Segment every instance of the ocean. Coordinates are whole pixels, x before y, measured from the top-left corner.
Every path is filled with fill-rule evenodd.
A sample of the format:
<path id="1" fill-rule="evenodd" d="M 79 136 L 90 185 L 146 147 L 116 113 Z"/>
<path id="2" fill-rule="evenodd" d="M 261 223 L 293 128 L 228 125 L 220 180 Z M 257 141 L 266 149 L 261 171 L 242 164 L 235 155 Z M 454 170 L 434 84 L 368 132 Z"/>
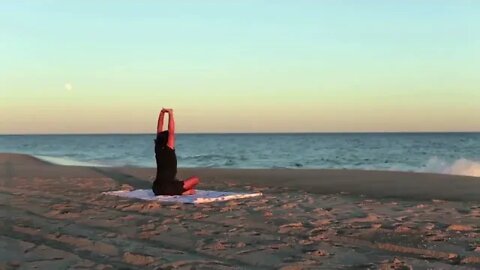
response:
<path id="1" fill-rule="evenodd" d="M 176 150 L 179 167 L 246 168 L 289 168 L 298 169 L 307 168 L 385 170 L 424 172 L 476 176 L 480 177 L 480 133 L 310 133 L 306 134 L 177 134 Z M 110 134 L 106 135 L 0 135 L 0 152 L 26 153 L 56 164 L 87 166 L 125 166 L 154 167 L 154 134 Z"/>

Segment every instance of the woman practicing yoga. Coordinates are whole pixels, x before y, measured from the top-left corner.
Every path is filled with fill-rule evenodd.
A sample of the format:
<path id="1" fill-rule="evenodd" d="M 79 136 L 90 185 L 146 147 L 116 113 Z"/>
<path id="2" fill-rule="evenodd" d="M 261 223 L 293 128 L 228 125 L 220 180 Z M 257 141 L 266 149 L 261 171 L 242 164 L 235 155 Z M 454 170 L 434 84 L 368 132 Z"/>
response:
<path id="1" fill-rule="evenodd" d="M 153 184 L 152 189 L 155 195 L 191 195 L 195 194 L 194 188 L 199 182 L 199 177 L 192 177 L 184 181 L 180 181 L 176 179 L 177 169 L 177 160 L 175 152 L 175 126 L 173 113 L 173 109 L 162 109 L 159 116 L 157 126 L 157 136 L 155 142 L 155 154 L 157 169 L 156 178 Z M 168 131 L 163 131 L 164 117 L 167 112 L 169 116 L 168 127 Z"/>

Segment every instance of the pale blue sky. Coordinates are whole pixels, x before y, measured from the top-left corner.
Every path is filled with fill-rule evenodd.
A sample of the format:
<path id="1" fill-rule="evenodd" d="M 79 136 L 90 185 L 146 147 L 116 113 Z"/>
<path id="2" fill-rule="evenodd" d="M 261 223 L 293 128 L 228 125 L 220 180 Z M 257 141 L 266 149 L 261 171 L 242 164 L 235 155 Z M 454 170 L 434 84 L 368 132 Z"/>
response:
<path id="1" fill-rule="evenodd" d="M 480 131 L 480 1 L 366 1 L 200 1 L 2 1 L 0 6 L 0 133 L 99 132 L 150 132 L 154 126 L 156 114 L 162 106 L 175 107 L 180 132 L 324 131 Z"/>

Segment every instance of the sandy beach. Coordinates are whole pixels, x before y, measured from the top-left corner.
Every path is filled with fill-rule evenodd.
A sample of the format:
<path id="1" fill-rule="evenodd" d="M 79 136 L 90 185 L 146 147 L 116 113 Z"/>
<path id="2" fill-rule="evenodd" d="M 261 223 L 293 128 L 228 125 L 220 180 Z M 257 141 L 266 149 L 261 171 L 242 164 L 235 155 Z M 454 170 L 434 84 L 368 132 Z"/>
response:
<path id="1" fill-rule="evenodd" d="M 430 174 L 342 170 L 274 169 L 270 170 L 218 169 L 180 169 L 180 177 L 198 175 L 202 178 L 201 189 L 237 191 L 261 191 L 264 197 L 201 205 L 163 204 L 102 195 L 103 191 L 137 188 L 150 188 L 155 169 L 139 168 L 97 168 L 53 165 L 26 155 L 0 153 L 0 269 L 454 269 L 480 269 L 480 178 Z"/>

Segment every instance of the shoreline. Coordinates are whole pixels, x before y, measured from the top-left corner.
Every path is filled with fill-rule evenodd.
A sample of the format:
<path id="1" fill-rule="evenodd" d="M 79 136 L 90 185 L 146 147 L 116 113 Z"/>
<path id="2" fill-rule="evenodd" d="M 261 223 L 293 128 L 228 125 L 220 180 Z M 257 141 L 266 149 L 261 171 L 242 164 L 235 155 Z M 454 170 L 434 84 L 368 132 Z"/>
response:
<path id="1" fill-rule="evenodd" d="M 434 168 L 422 167 L 406 169 L 378 168 L 371 168 L 367 167 L 363 168 L 329 168 L 302 166 L 290 166 L 282 167 L 278 166 L 270 167 L 256 167 L 228 166 L 208 167 L 194 166 L 178 167 L 185 169 L 220 169 L 243 170 L 275 170 L 279 169 L 292 170 L 310 170 L 357 171 L 391 172 L 404 172 L 409 173 L 432 174 L 459 176 L 466 176 L 475 177 L 480 180 L 480 163 L 477 161 L 466 159 L 458 159 L 449 163 L 441 163 L 440 167 Z M 33 155 L 31 154 L 18 152 L 17 154 L 26 154 L 42 160 L 56 165 L 71 166 L 96 167 L 131 167 L 136 168 L 155 169 L 154 165 L 149 166 L 135 165 L 131 164 L 123 165 L 115 165 L 103 163 L 100 161 L 97 163 L 88 161 L 84 161 L 62 157 L 39 155 Z M 427 162 L 443 162 L 441 159 L 432 158 Z"/>
<path id="2" fill-rule="evenodd" d="M 123 167 L 119 168 L 100 168 L 54 165 L 27 155 L 0 153 L 0 269 L 193 269 L 355 269 L 474 269 L 480 267 L 480 196 L 480 182 L 468 177 L 411 173 L 320 170 L 301 171 L 288 169 L 269 170 L 179 169 L 179 176 L 183 178 L 197 173 L 203 180 L 198 188 L 231 191 L 263 192 L 263 197 L 200 205 L 168 204 L 102 195 L 103 191 L 131 188 L 150 188 L 155 169 Z"/>
<path id="3" fill-rule="evenodd" d="M 329 135 L 331 134 L 335 135 L 348 134 L 390 134 L 455 134 L 480 134 L 480 130 L 474 131 L 430 131 L 371 131 L 357 132 L 353 131 L 337 132 L 333 131 L 317 132 L 313 131 L 311 132 L 307 131 L 289 132 L 177 132 L 178 135 L 247 135 L 271 135 L 280 134 L 293 135 L 300 134 L 298 135 L 313 134 L 325 134 Z M 154 136 L 156 134 L 151 132 L 137 133 L 119 132 L 121 133 L 17 133 L 19 134 L 11 133 L 0 133 L 0 136 L 54 136 L 61 135 L 59 136 L 70 135 L 74 136 L 91 135 L 150 135 Z"/>
<path id="4" fill-rule="evenodd" d="M 194 175 L 198 176 L 205 182 L 212 185 L 217 178 L 228 179 L 238 184 L 266 187 L 278 187 L 304 191 L 315 194 L 348 193 L 353 195 L 377 198 L 394 198 L 424 200 L 438 199 L 460 201 L 480 201 L 480 177 L 428 173 L 393 171 L 365 170 L 335 169 L 278 168 L 270 169 L 241 169 L 219 168 L 178 168 L 178 179 L 184 179 Z M 11 156 L 33 160 L 53 166 L 60 166 L 66 168 L 83 168 L 94 171 L 128 176 L 121 179 L 131 178 L 136 180 L 128 184 L 138 185 L 144 188 L 149 188 L 149 183 L 154 181 L 152 177 L 155 173 L 155 168 L 137 167 L 130 166 L 120 167 L 99 167 L 60 165 L 29 155 L 19 154 L 0 153 L 0 157 L 4 156 L 11 157 Z"/>

